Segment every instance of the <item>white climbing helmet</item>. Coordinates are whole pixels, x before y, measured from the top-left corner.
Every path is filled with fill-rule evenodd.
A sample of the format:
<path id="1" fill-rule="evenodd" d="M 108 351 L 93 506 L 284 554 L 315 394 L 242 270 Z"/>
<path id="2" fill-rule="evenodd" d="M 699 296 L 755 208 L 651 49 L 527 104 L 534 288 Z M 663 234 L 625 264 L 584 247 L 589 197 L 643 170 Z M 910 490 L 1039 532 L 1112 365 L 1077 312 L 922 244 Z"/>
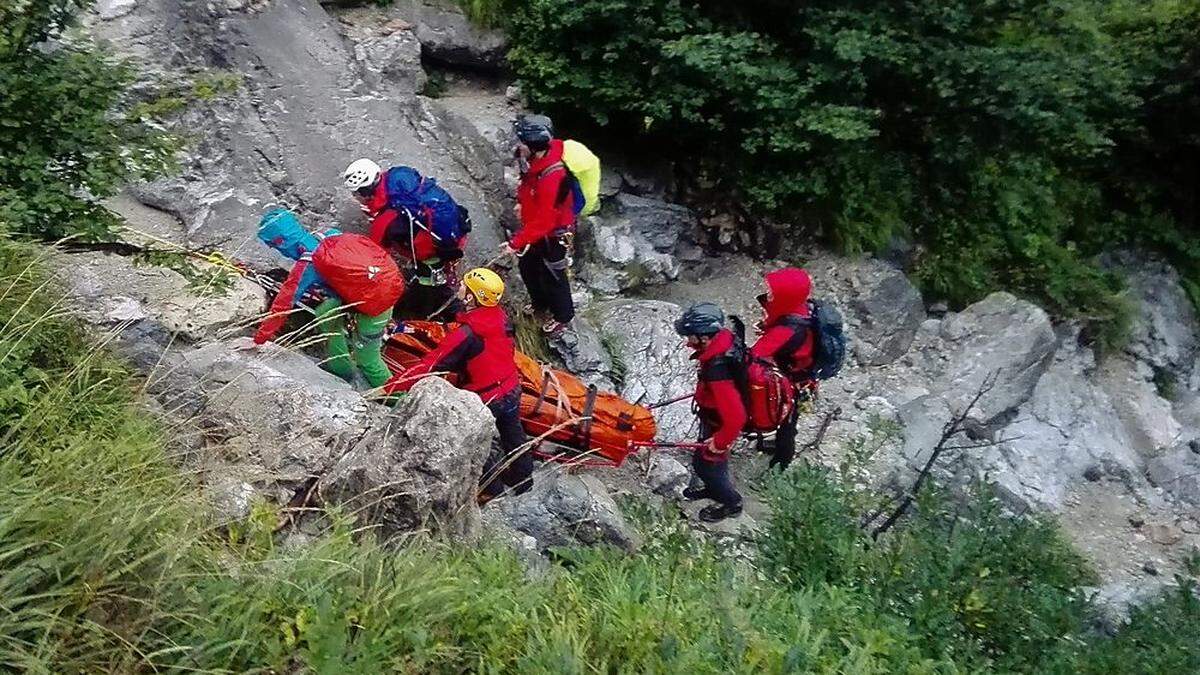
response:
<path id="1" fill-rule="evenodd" d="M 373 186 L 377 183 L 382 172 L 381 167 L 375 162 L 369 159 L 363 158 L 352 162 L 343 173 L 343 180 L 346 187 L 354 191 Z"/>

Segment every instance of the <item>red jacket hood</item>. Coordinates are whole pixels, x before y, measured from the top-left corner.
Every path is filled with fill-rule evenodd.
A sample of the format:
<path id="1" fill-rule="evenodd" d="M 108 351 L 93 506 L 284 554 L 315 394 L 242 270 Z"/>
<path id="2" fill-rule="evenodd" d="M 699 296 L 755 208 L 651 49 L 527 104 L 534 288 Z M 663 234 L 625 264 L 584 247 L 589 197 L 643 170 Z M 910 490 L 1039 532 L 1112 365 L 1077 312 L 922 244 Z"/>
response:
<path id="1" fill-rule="evenodd" d="M 797 315 L 806 317 L 810 314 L 807 305 L 811 291 L 811 278 L 805 270 L 797 268 L 787 268 L 767 274 L 765 278 L 772 297 L 765 305 L 766 314 L 764 324 L 767 328 L 786 315 Z"/>
<path id="2" fill-rule="evenodd" d="M 482 339 L 501 337 L 507 336 L 509 323 L 505 311 L 499 306 L 492 307 L 480 307 L 461 313 L 455 317 L 457 321 L 470 327 L 472 331 Z"/>
<path id="3" fill-rule="evenodd" d="M 700 363 L 705 363 L 723 354 L 733 347 L 734 341 L 733 333 L 727 329 L 721 329 L 714 337 L 707 347 L 701 351 L 695 352 L 692 356 L 693 359 L 697 359 Z"/>
<path id="4" fill-rule="evenodd" d="M 535 178 L 539 177 L 542 171 L 554 164 L 562 161 L 563 149 L 563 142 L 558 139 L 551 139 L 547 152 L 544 156 L 531 159 L 526 176 L 530 176 Z"/>

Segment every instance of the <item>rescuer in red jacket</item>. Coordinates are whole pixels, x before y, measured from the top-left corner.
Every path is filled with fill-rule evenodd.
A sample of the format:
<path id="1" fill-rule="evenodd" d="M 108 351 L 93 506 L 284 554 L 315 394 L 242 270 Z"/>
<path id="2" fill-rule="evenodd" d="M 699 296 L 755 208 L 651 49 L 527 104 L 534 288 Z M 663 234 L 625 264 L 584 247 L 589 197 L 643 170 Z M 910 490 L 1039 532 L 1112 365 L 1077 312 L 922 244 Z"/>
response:
<path id="1" fill-rule="evenodd" d="M 478 394 L 495 418 L 503 455 L 490 458 L 485 466 L 481 482 L 481 503 L 500 495 L 508 488 L 517 494 L 527 491 L 532 485 L 533 459 L 518 415 L 521 392 L 519 374 L 515 361 L 515 345 L 513 341 L 513 328 L 499 302 L 504 290 L 504 283 L 496 273 L 487 268 L 477 268 L 464 275 L 460 295 L 467 309 L 456 317 L 459 326 L 435 349 L 425 356 L 420 363 L 393 377 L 384 390 L 389 394 L 407 391 L 420 379 L 433 373 L 456 373 L 460 387 Z"/>
<path id="2" fill-rule="evenodd" d="M 521 144 L 518 149 L 519 155 L 528 156 L 528 168 L 523 174 L 517 192 L 517 200 L 520 228 L 509 241 L 501 245 L 501 253 L 518 253 L 520 275 L 528 290 L 534 312 L 551 315 L 542 328 L 547 334 L 562 333 L 575 315 L 569 280 L 572 240 L 577 216 L 570 175 L 562 159 L 563 143 L 554 137 L 551 119 L 541 115 L 528 115 L 520 118 L 516 125 L 516 134 Z"/>
<path id="3" fill-rule="evenodd" d="M 810 327 L 809 297 L 811 292 L 811 278 L 804 269 L 786 268 L 768 274 L 765 278 L 768 292 L 758 297 L 764 309 L 764 318 L 761 324 L 762 334 L 750 350 L 751 359 L 771 359 L 789 377 L 797 388 L 798 398 L 812 387 L 814 382 L 810 370 L 813 361 L 814 335 Z M 776 432 L 770 466 L 785 470 L 794 458 L 799 406 Z"/>
<path id="4" fill-rule="evenodd" d="M 747 421 L 747 412 L 735 378 L 738 371 L 742 366 L 734 349 L 735 341 L 733 333 L 724 327 L 725 317 L 721 309 L 712 303 L 700 303 L 689 308 L 675 323 L 676 333 L 687 338 L 687 343 L 694 353 L 692 358 L 698 362 L 698 378 L 694 398 L 701 424 L 700 440 L 707 446 L 694 452 L 692 465 L 699 482 L 684 490 L 684 497 L 690 500 L 707 498 L 718 502 L 701 509 L 700 518 L 708 522 L 714 522 L 742 513 L 742 498 L 735 488 L 730 477 L 728 463 L 731 447 L 740 435 Z"/>
<path id="5" fill-rule="evenodd" d="M 351 163 L 343 172 L 343 182 L 352 192 L 370 223 L 367 236 L 394 255 L 405 274 L 409 290 L 396 310 L 400 316 L 449 321 L 464 308 L 456 297 L 457 288 L 456 269 L 457 261 L 463 258 L 467 235 L 438 237 L 439 227 L 431 221 L 433 214 L 396 206 L 389 190 L 388 177 L 394 172 L 406 172 L 419 178 L 415 170 L 409 167 L 394 167 L 385 172 L 375 161 L 363 158 Z"/>

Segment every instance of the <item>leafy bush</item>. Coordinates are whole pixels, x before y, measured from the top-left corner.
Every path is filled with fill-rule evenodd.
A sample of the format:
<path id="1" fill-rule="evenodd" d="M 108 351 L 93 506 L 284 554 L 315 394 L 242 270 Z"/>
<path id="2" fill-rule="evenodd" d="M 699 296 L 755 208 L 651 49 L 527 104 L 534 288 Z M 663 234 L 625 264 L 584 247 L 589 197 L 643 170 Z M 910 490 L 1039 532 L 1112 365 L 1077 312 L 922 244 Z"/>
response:
<path id="1" fill-rule="evenodd" d="M 106 235 L 115 218 L 96 201 L 113 194 L 129 180 L 151 178 L 168 169 L 178 144 L 151 121 L 166 108 L 138 105 L 125 94 L 134 77 L 130 68 L 80 44 L 45 44 L 45 40 L 59 36 L 76 14 L 90 3 L 80 0 L 46 0 L 38 2 L 7 3 L 0 11 L 0 228 L 52 239 L 74 234 L 95 239 Z"/>
<path id="2" fill-rule="evenodd" d="M 797 588 L 818 588 L 830 583 L 854 590 L 859 605 L 908 626 L 916 637 L 915 643 L 929 659 L 948 659 L 968 669 L 996 669 L 1002 672 L 1036 672 L 1054 660 L 1074 656 L 1074 648 L 1086 630 L 1091 611 L 1079 588 L 1095 581 L 1094 575 L 1052 524 L 1038 519 L 1007 516 L 986 491 L 962 504 L 935 494 L 923 496 L 914 515 L 873 545 L 856 518 L 864 503 L 827 470 L 802 465 L 773 482 L 771 493 L 773 515 L 760 543 L 764 566 L 771 576 Z"/>
<path id="3" fill-rule="evenodd" d="M 1200 131 L 1194 71 L 1196 11 L 1189 3 L 1131 3 L 1124 0 L 984 3 L 935 0 L 785 3 L 769 0 L 735 3 L 665 0 L 536 0 L 505 4 L 513 45 L 509 59 L 535 103 L 575 120 L 586 120 L 618 138 L 637 134 L 649 150 L 673 157 L 696 184 L 714 184 L 757 214 L 790 224 L 797 232 L 820 234 L 849 251 L 875 251 L 898 237 L 920 243 L 915 276 L 934 295 L 961 304 L 1003 287 L 1043 300 L 1056 313 L 1110 326 L 1103 337 L 1114 343 L 1122 335 L 1120 281 L 1097 268 L 1089 257 L 1120 242 L 1155 243 L 1183 239 L 1197 253 L 1197 238 L 1161 218 L 1154 234 L 1142 234 L 1145 220 L 1113 212 L 1109 175 L 1120 176 L 1129 195 L 1164 174 L 1174 174 L 1175 217 L 1196 206 L 1181 183 L 1194 184 L 1196 153 L 1173 145 L 1169 130 L 1190 129 L 1189 144 Z M 1134 172 L 1113 165 L 1142 139 Z M 1185 170 L 1156 160 L 1178 156 Z M 1158 130 L 1145 140 L 1145 123 Z"/>

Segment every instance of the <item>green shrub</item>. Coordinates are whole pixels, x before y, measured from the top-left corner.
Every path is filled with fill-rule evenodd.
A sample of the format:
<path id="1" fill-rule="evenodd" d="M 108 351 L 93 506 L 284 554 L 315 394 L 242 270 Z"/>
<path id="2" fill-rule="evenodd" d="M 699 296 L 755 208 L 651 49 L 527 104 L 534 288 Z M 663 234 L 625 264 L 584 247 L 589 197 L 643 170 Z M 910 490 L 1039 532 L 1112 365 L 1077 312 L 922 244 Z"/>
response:
<path id="1" fill-rule="evenodd" d="M 41 41 L 57 36 L 88 3 L 81 0 L 46 0 L 39 2 L 8 3 L 0 12 L 0 228 L 53 240 L 72 234 L 94 239 L 105 237 L 116 220 L 97 200 L 114 194 L 125 182 L 154 177 L 169 169 L 178 143 L 152 123 L 152 116 L 172 112 L 177 106 L 168 96 L 152 106 L 132 100 L 125 92 L 134 79 L 129 67 L 79 43 L 45 48 Z"/>
<path id="2" fill-rule="evenodd" d="M 1032 0 L 1004 3 L 928 0 L 904 2 L 716 3 L 667 0 L 537 0 L 504 4 L 513 44 L 509 59 L 534 103 L 574 121 L 587 121 L 616 138 L 639 137 L 639 148 L 676 159 L 684 178 L 710 185 L 758 215 L 789 223 L 800 235 L 820 235 L 850 252 L 878 250 L 898 237 L 919 243 L 915 276 L 929 293 L 960 306 L 996 289 L 1009 289 L 1044 302 L 1055 314 L 1091 322 L 1105 345 L 1118 345 L 1126 332 L 1120 280 L 1096 268 L 1092 256 L 1122 242 L 1161 247 L 1187 268 L 1194 288 L 1200 266 L 1196 233 L 1171 220 L 1195 219 L 1194 191 L 1200 108 L 1193 72 L 1200 15 L 1193 3 L 1051 2 Z M 1149 231 L 1126 213 L 1142 203 L 1162 217 Z M 1176 189 L 1149 188 L 1160 175 Z M 1138 152 L 1132 167 L 1126 164 L 1125 148 Z M 1169 134 L 1187 129 L 1182 145 Z"/>

